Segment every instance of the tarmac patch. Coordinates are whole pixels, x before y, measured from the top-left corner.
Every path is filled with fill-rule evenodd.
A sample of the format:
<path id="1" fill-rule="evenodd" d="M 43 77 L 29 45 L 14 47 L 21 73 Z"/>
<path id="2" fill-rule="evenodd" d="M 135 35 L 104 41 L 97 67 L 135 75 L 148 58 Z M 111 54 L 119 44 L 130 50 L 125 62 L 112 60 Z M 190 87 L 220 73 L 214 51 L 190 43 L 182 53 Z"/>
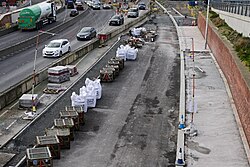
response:
<path id="1" fill-rule="evenodd" d="M 211 151 L 211 150 L 205 147 L 201 146 L 200 147 L 198 142 L 191 141 L 187 141 L 187 145 L 190 149 L 195 150 L 198 152 L 205 154 L 209 154 Z"/>

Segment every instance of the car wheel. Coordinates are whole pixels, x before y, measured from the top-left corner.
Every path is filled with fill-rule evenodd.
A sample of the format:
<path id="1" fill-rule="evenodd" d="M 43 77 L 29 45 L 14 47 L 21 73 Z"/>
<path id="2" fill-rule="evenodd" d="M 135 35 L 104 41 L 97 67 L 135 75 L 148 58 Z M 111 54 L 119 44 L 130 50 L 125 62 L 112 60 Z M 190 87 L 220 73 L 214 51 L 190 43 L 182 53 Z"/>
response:
<path id="1" fill-rule="evenodd" d="M 60 51 L 59 56 L 60 57 L 62 57 L 62 51 Z"/>
<path id="2" fill-rule="evenodd" d="M 68 52 L 71 52 L 71 47 L 69 46 L 68 48 Z"/>

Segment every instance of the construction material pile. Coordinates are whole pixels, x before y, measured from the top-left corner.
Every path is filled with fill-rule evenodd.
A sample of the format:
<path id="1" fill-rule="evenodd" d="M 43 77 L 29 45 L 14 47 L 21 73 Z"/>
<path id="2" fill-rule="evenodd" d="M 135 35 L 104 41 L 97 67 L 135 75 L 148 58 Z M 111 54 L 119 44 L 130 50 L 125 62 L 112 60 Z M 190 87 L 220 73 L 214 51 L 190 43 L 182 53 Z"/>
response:
<path id="1" fill-rule="evenodd" d="M 112 58 L 109 60 L 107 65 L 100 70 L 100 78 L 101 82 L 111 82 L 118 76 L 120 72 L 124 67 L 124 62 L 126 59 L 126 55 L 124 54 L 128 54 L 124 52 L 120 57 L 116 57 Z"/>
<path id="2" fill-rule="evenodd" d="M 134 37 L 143 37 L 147 32 L 146 28 L 142 27 L 138 27 L 140 28 L 134 28 L 131 30 L 130 31 L 130 35 Z"/>
<path id="3" fill-rule="evenodd" d="M 77 68 L 76 65 L 67 65 L 65 66 L 69 69 L 70 75 L 70 77 L 72 77 L 78 74 Z"/>
<path id="4" fill-rule="evenodd" d="M 55 67 L 49 68 L 48 71 L 48 81 L 54 83 L 62 83 L 66 81 L 69 81 L 70 79 L 70 72 L 68 68 L 69 67 L 61 66 L 57 66 Z"/>
<path id="5" fill-rule="evenodd" d="M 88 77 L 85 81 L 85 84 L 86 86 L 81 87 L 79 91 L 80 92 L 79 95 L 74 92 L 72 93 L 71 98 L 71 102 L 72 106 L 81 106 L 84 108 L 84 112 L 88 112 L 87 111 L 88 108 L 92 108 L 96 106 L 96 101 L 97 99 L 101 99 L 102 93 L 102 87 L 100 83 L 100 79 L 90 80 Z"/>
<path id="6" fill-rule="evenodd" d="M 34 95 L 30 94 L 23 94 L 19 99 L 19 107 L 22 108 L 30 108 L 34 106 L 37 106 L 39 102 L 38 95 L 39 94 L 32 94 Z"/>
<path id="7" fill-rule="evenodd" d="M 157 33 L 155 29 L 149 28 L 146 29 L 145 27 L 141 27 L 137 28 L 132 28 L 134 29 L 130 30 L 130 34 L 131 38 L 129 40 L 133 42 L 135 41 L 132 40 L 138 40 L 136 41 L 137 43 L 140 42 L 145 42 L 143 41 L 150 42 L 148 41 L 154 42 L 156 37 L 157 37 Z M 136 43 L 132 43 L 132 45 L 136 47 Z M 141 46 L 140 44 L 139 46 Z"/>
<path id="8" fill-rule="evenodd" d="M 136 60 L 138 51 L 139 50 L 135 48 L 130 46 L 131 45 L 120 45 L 120 47 L 118 47 L 116 53 L 116 57 L 124 59 L 124 61 L 129 60 Z"/>

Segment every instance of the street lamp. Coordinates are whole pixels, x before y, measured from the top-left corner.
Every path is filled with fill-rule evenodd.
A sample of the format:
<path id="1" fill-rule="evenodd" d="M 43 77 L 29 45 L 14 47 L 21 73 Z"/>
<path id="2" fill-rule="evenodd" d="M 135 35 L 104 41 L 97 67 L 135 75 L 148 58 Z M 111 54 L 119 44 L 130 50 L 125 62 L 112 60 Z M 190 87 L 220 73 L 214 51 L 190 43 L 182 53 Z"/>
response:
<path id="1" fill-rule="evenodd" d="M 57 34 L 45 31 L 39 30 L 38 33 L 36 40 L 35 56 L 34 58 L 33 73 L 33 77 L 32 92 L 32 111 L 35 112 L 36 112 L 36 106 L 34 98 L 34 90 L 36 82 L 35 78 L 36 72 L 36 65 L 37 53 L 38 49 L 39 39 L 40 34 L 48 34 L 53 36 Z"/>
<path id="2" fill-rule="evenodd" d="M 210 0 L 208 0 L 207 9 L 206 21 L 205 34 L 205 49 L 207 49 L 207 42 L 208 28 L 208 22 L 209 10 Z"/>

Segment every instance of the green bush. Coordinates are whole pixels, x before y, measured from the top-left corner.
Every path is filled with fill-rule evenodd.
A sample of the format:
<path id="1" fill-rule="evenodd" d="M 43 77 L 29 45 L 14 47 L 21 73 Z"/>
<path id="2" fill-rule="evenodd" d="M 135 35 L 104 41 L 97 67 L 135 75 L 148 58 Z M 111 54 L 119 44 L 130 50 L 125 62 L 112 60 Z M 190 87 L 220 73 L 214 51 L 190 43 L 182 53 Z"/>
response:
<path id="1" fill-rule="evenodd" d="M 220 18 L 218 14 L 212 11 L 211 10 L 209 15 L 210 19 L 219 30 L 219 32 L 223 35 L 233 44 L 234 48 L 238 55 L 240 59 L 249 69 L 250 71 L 250 38 L 248 37 L 243 37 L 242 34 L 241 34 L 234 30 L 226 24 L 226 22 Z"/>

